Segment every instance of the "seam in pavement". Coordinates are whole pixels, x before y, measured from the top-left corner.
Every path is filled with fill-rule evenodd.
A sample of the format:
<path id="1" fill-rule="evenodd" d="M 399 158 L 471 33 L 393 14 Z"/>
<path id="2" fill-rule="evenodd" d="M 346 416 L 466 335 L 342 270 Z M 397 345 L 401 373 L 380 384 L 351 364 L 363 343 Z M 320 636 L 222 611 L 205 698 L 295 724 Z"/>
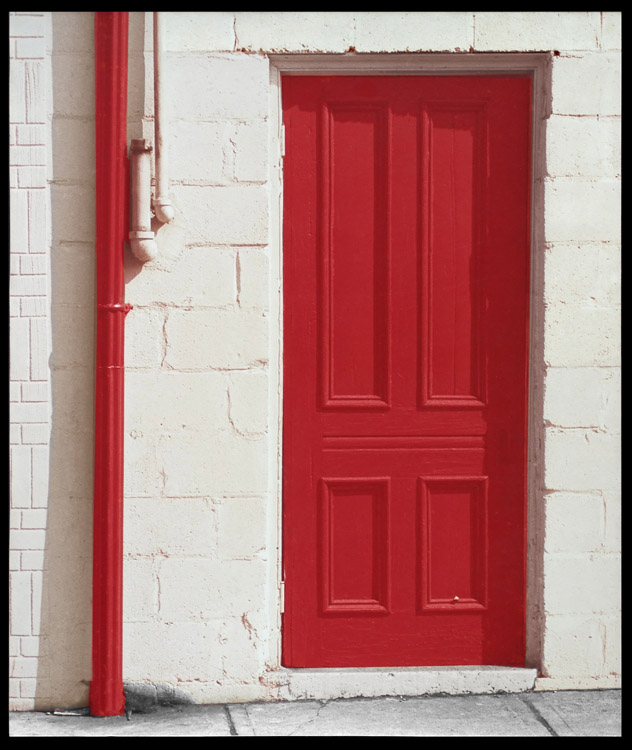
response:
<path id="1" fill-rule="evenodd" d="M 552 736 L 559 736 L 557 733 L 544 717 L 542 715 L 539 710 L 532 702 L 527 695 L 519 695 L 520 700 L 527 706 L 538 721 Z"/>
<path id="2" fill-rule="evenodd" d="M 231 736 L 239 736 L 235 726 L 228 706 L 226 704 L 224 707 L 224 712 L 226 716 L 229 727 L 229 731 Z"/>

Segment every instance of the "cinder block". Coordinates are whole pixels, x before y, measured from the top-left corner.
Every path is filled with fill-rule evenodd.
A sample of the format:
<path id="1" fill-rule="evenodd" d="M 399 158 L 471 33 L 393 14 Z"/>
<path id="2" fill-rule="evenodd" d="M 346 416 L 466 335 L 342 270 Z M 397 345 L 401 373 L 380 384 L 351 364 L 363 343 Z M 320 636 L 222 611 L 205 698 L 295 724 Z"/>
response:
<path id="1" fill-rule="evenodd" d="M 15 60 L 11 60 L 9 70 L 9 118 L 11 123 L 24 123 L 26 119 L 25 78 L 26 80 L 25 62 Z"/>
<path id="2" fill-rule="evenodd" d="M 11 457 L 11 464 L 10 468 L 11 476 L 11 507 L 16 508 L 27 508 L 31 506 L 31 448 L 27 446 L 16 445 L 11 447 L 10 453 Z"/>
<path id="3" fill-rule="evenodd" d="M 48 380 L 50 375 L 49 368 L 49 359 L 51 348 L 49 344 L 49 320 L 42 318 L 30 318 L 30 378 L 34 381 L 44 381 Z M 37 420 L 38 421 L 46 421 L 48 418 L 48 409 L 46 418 Z"/>
<path id="4" fill-rule="evenodd" d="M 33 678 L 37 677 L 39 660 L 36 658 L 29 658 L 20 656 L 9 659 L 10 671 L 10 677 L 19 678 Z"/>
<path id="5" fill-rule="evenodd" d="M 198 247 L 187 247 L 175 267 L 146 266 L 126 287 L 126 298 L 132 305 L 147 305 L 157 303 L 181 306 L 229 307 L 235 304 L 237 295 L 235 260 L 236 251 L 232 248 Z M 161 245 L 160 234 L 157 242 Z"/>
<path id="6" fill-rule="evenodd" d="M 21 387 L 27 385 L 26 383 L 22 384 L 14 381 L 9 383 L 10 389 L 10 402 L 18 402 L 23 400 Z M 30 399 L 23 399 L 28 400 Z"/>
<path id="7" fill-rule="evenodd" d="M 247 182 L 266 182 L 268 178 L 268 120 L 257 120 L 249 122 L 236 124 L 229 141 L 233 152 L 233 177 L 236 181 Z"/>
<path id="8" fill-rule="evenodd" d="M 21 398 L 11 399 L 12 400 L 21 400 L 27 402 L 44 402 L 48 400 L 49 396 L 49 388 L 48 383 L 39 381 L 41 382 L 28 382 L 22 383 L 21 390 Z"/>
<path id="9" fill-rule="evenodd" d="M 52 31 L 55 42 L 55 52 L 75 55 L 79 52 L 84 53 L 92 53 L 94 49 L 94 12 L 63 12 L 59 11 L 51 14 L 52 18 Z"/>
<path id="10" fill-rule="evenodd" d="M 545 314 L 544 358 L 547 366 L 556 367 L 589 367 L 598 366 L 619 367 L 621 360 L 621 317 L 619 308 L 605 308 L 561 303 L 548 305 Z"/>
<path id="11" fill-rule="evenodd" d="M 622 16 L 621 12 L 601 12 L 602 22 L 602 48 L 608 50 L 622 50 Z"/>
<path id="12" fill-rule="evenodd" d="M 617 615 L 616 617 L 602 618 L 603 637 L 604 645 L 604 654 L 603 673 L 608 674 L 621 674 L 622 666 L 622 645 L 621 618 Z"/>
<path id="13" fill-rule="evenodd" d="M 43 254 L 29 254 L 20 257 L 20 273 L 26 275 L 30 275 L 47 274 L 49 270 L 48 257 Z"/>
<path id="14" fill-rule="evenodd" d="M 15 381 L 28 380 L 30 375 L 30 350 L 29 327 L 29 320 L 25 318 L 12 318 L 9 331 L 10 355 L 9 369 L 10 379 Z"/>
<path id="15" fill-rule="evenodd" d="M 201 496 L 220 497 L 225 495 L 258 494 L 267 491 L 269 445 L 265 439 L 247 439 L 232 432 L 219 431 L 205 436 L 195 431 L 165 436 L 159 439 L 159 471 L 164 472 L 164 494 L 168 496 Z"/>
<path id="16" fill-rule="evenodd" d="M 95 74 L 94 67 L 94 53 L 87 50 L 76 49 L 72 54 L 60 54 L 55 56 L 55 74 L 53 78 L 53 85 L 52 106 L 55 117 L 84 117 L 88 119 L 94 119 Z M 72 81 L 72 85 L 68 85 L 68 81 Z"/>
<path id="17" fill-rule="evenodd" d="M 20 694 L 20 688 L 21 678 L 9 678 L 9 692 L 8 697 L 11 699 L 15 699 L 19 698 Z M 9 707 L 9 710 L 20 710 L 17 702 L 12 700 Z"/>
<path id="18" fill-rule="evenodd" d="M 217 622 L 182 622 L 176 623 L 154 622 L 126 623 L 123 633 L 123 671 L 127 680 L 155 681 L 160 683 L 179 682 L 189 680 L 199 682 L 220 680 L 223 676 L 220 653 L 218 626 Z M 160 648 L 156 648 L 156 644 L 160 644 Z"/>
<path id="19" fill-rule="evenodd" d="M 14 571 L 9 574 L 10 596 L 10 634 L 15 636 L 31 634 L 31 573 Z"/>
<path id="20" fill-rule="evenodd" d="M 84 182 L 94 182 L 96 171 L 96 161 L 93 156 L 96 147 L 95 132 L 95 125 L 93 120 L 55 117 L 52 123 L 52 141 L 55 157 L 54 162 L 55 176 L 57 180 L 69 180 Z"/>
<path id="21" fill-rule="evenodd" d="M 46 123 L 49 115 L 49 92 L 45 75 L 45 63 L 41 61 L 32 60 L 25 63 L 25 71 L 26 123 Z M 68 86 L 69 90 L 74 86 Z"/>
<path id="22" fill-rule="evenodd" d="M 620 442 L 617 437 L 595 431 L 575 430 L 563 430 L 548 428 L 545 434 L 545 487 L 550 490 L 571 491 L 600 491 L 606 489 L 617 489 L 620 485 Z"/>
<path id="23" fill-rule="evenodd" d="M 573 368 L 555 367 L 547 369 L 545 378 L 544 419 L 553 426 L 564 428 L 598 428 L 604 423 L 604 390 L 612 379 L 611 368 Z"/>
<path id="24" fill-rule="evenodd" d="M 55 206 L 55 233 L 57 242 L 94 243 L 96 234 L 94 183 L 87 181 L 83 184 L 56 184 L 52 186 L 52 200 Z M 82 161 L 78 153 L 76 159 Z"/>
<path id="25" fill-rule="evenodd" d="M 31 657 L 35 657 L 39 656 L 42 650 L 42 645 L 43 639 L 36 636 L 23 636 L 20 640 L 21 644 L 20 649 L 21 656 Z"/>
<path id="26" fill-rule="evenodd" d="M 32 488 L 31 503 L 32 507 L 37 508 L 48 507 L 49 473 L 49 459 L 50 453 L 48 445 L 35 445 L 31 448 L 32 454 Z"/>
<path id="27" fill-rule="evenodd" d="M 556 614 L 585 614 L 594 613 L 617 614 L 620 610 L 620 561 L 616 555 L 594 555 L 587 557 L 576 555 L 550 555 L 545 558 L 544 571 L 544 604 L 547 615 Z"/>
<path id="28" fill-rule="evenodd" d="M 572 554 L 594 552 L 601 548 L 604 538 L 604 503 L 600 493 L 588 494 L 556 492 L 545 495 L 545 553 L 558 552 Z"/>
<path id="29" fill-rule="evenodd" d="M 46 124 L 21 124 L 16 126 L 16 137 L 14 142 L 20 145 L 46 145 L 48 141 L 48 132 Z"/>
<path id="30" fill-rule="evenodd" d="M 12 189 L 9 194 L 10 200 L 10 251 L 15 254 L 28 252 L 29 230 L 28 192 L 17 189 Z"/>
<path id="31" fill-rule="evenodd" d="M 11 529 L 17 529 L 21 528 L 22 510 L 11 508 L 9 512 L 9 520 Z"/>
<path id="32" fill-rule="evenodd" d="M 46 529 L 47 514 L 47 510 L 43 509 L 26 509 L 21 511 L 22 513 L 22 517 L 21 528 L 26 529 Z"/>
<path id="33" fill-rule="evenodd" d="M 594 617 L 563 615 L 547 615 L 543 649 L 543 662 L 542 666 L 544 673 L 556 676 L 569 676 L 598 675 L 603 673 L 603 655 L 602 632 L 599 618 Z"/>
<path id="34" fill-rule="evenodd" d="M 167 622 L 179 623 L 198 620 L 202 621 L 220 617 L 223 613 L 222 603 L 218 598 L 221 588 L 220 578 L 223 570 L 216 561 L 203 558 L 169 558 L 159 561 L 157 573 L 160 587 L 159 604 L 160 617 Z"/>
<path id="35" fill-rule="evenodd" d="M 15 550 L 41 550 L 45 549 L 46 531 L 39 529 L 32 530 L 12 530 L 10 537 L 11 548 Z"/>
<path id="36" fill-rule="evenodd" d="M 600 426 L 603 430 L 616 435 L 621 435 L 622 398 L 621 377 L 621 372 L 620 368 L 609 368 L 606 375 L 602 388 L 602 396 L 603 404 L 601 414 Z"/>
<path id="37" fill-rule="evenodd" d="M 158 587 L 154 572 L 154 564 L 152 560 L 128 559 L 124 559 L 123 590 L 123 619 L 125 624 L 132 622 L 148 622 L 155 618 L 158 607 Z M 129 536 L 126 517 L 125 521 L 126 537 Z M 126 499 L 126 507 L 131 500 Z"/>
<path id="38" fill-rule="evenodd" d="M 21 276 L 11 276 L 9 286 L 10 294 L 14 296 L 45 296 L 47 292 L 47 285 L 48 279 L 44 274 L 39 275 Z"/>
<path id="39" fill-rule="evenodd" d="M 621 233 L 620 182 L 603 180 L 591 182 L 586 181 L 557 179 L 545 182 L 545 231 L 546 241 L 550 243 L 563 242 L 620 242 Z"/>
<path id="40" fill-rule="evenodd" d="M 53 304 L 51 312 L 52 322 L 52 336 L 55 343 L 50 356 L 51 369 L 55 370 L 71 367 L 93 371 L 95 356 L 95 333 L 94 324 L 85 325 L 85 321 L 94 321 L 94 308 L 88 308 L 80 306 L 65 306 Z"/>
<path id="41" fill-rule="evenodd" d="M 176 218 L 174 222 L 185 229 L 187 244 L 214 245 L 265 245 L 268 241 L 268 211 L 269 197 L 264 187 L 252 185 L 210 187 L 178 185 L 172 187 L 172 194 L 176 211 Z"/>
<path id="42" fill-rule="evenodd" d="M 264 118 L 268 115 L 269 66 L 267 58 L 253 55 L 203 54 L 185 54 L 175 52 L 166 54 L 166 65 L 169 72 L 165 85 L 165 97 L 166 115 L 173 124 L 178 120 L 199 121 L 225 119 L 250 120 Z M 189 90 L 193 80 L 195 84 L 195 96 L 179 96 L 175 93 Z"/>
<path id="43" fill-rule="evenodd" d="M 622 500 L 620 491 L 613 491 L 607 490 L 603 492 L 603 496 L 605 507 L 605 520 L 604 543 L 605 550 L 609 552 L 621 552 L 622 544 Z"/>
<path id="44" fill-rule="evenodd" d="M 71 498 L 78 498 L 84 502 L 93 495 L 94 485 L 94 441 L 86 438 L 85 434 L 64 432 L 55 428 L 51 441 L 53 446 L 64 445 L 64 450 L 57 450 L 51 455 L 48 496 L 47 501 L 51 507 L 56 503 L 58 507 L 56 518 L 59 514 L 59 504 L 67 502 Z M 40 447 L 45 450 L 48 446 L 34 446 L 33 451 Z M 42 491 L 41 502 L 45 502 Z"/>
<path id="45" fill-rule="evenodd" d="M 172 180 L 201 184 L 221 184 L 226 182 L 225 167 L 225 152 L 229 146 L 230 125 L 225 122 L 193 122 L 178 120 L 171 124 L 168 144 L 169 154 L 170 176 Z"/>
<path id="46" fill-rule="evenodd" d="M 188 12 L 175 12 L 165 14 L 166 45 L 168 50 L 182 52 L 233 51 L 235 39 L 233 28 L 234 24 L 234 16 L 232 12 L 220 11 L 206 12 L 202 11 Z"/>
<path id="47" fill-rule="evenodd" d="M 13 14 L 9 16 L 9 34 L 13 37 L 28 37 L 43 36 L 45 32 L 44 18 L 42 14 L 29 13 L 24 15 L 20 14 Z"/>
<path id="48" fill-rule="evenodd" d="M 46 150 L 44 146 L 26 146 L 16 145 L 9 148 L 9 164 L 15 166 L 40 166 L 46 164 Z"/>
<path id="49" fill-rule="evenodd" d="M 29 217 L 29 253 L 48 253 L 50 246 L 50 207 L 49 202 L 50 190 L 31 190 L 28 195 Z"/>
<path id="50" fill-rule="evenodd" d="M 267 372 L 262 370 L 248 370 L 246 371 L 235 371 L 230 374 L 230 385 L 228 390 L 229 402 L 229 417 L 232 428 L 238 433 L 245 437 L 267 433 L 269 408 L 268 397 L 269 380 Z"/>
<path id="51" fill-rule="evenodd" d="M 221 372 L 185 372 L 161 371 L 157 373 L 127 372 L 125 385 L 126 395 L 125 418 L 126 431 L 135 438 L 141 438 L 143 434 L 156 435 L 166 432 L 177 433 L 183 430 L 204 431 L 228 428 L 228 376 Z"/>
<path id="52" fill-rule="evenodd" d="M 236 12 L 235 19 L 236 50 L 242 50 L 268 52 L 346 52 L 353 44 L 353 30 L 354 14 L 349 12 L 324 13 L 294 12 Z"/>
<path id="53" fill-rule="evenodd" d="M 552 245 L 545 249 L 545 304 L 550 305 L 561 303 L 581 304 L 591 307 L 615 307 L 621 304 L 621 249 L 619 245 L 606 243 L 576 243 L 572 245 Z"/>
<path id="54" fill-rule="evenodd" d="M 52 277 L 52 296 L 53 304 L 66 304 L 88 309 L 94 309 L 95 303 L 95 259 L 94 246 L 85 245 L 61 244 L 56 246 L 52 255 L 53 272 Z"/>
<path id="55" fill-rule="evenodd" d="M 472 12 L 425 12 L 373 12 L 355 13 L 355 32 L 353 36 L 355 49 L 360 52 L 468 51 L 474 43 L 474 32 Z"/>
<path id="56" fill-rule="evenodd" d="M 260 365 L 268 361 L 268 319 L 262 314 L 256 311 L 230 311 L 206 309 L 189 311 L 175 310 L 168 317 L 166 327 L 167 350 L 165 361 L 166 366 L 174 370 L 243 369 Z"/>
<path id="57" fill-rule="evenodd" d="M 126 316 L 125 325 L 125 367 L 141 369 L 159 368 L 162 362 L 165 343 L 163 330 L 165 313 L 163 311 L 136 307 Z"/>
<path id="58" fill-rule="evenodd" d="M 21 678 L 20 683 L 20 687 L 21 699 L 34 699 L 38 696 L 39 690 L 39 683 L 38 679 L 34 678 Z"/>
<path id="59" fill-rule="evenodd" d="M 608 118 L 592 116 L 579 117 L 552 115 L 547 122 L 546 140 L 547 158 L 547 173 L 550 177 L 599 178 L 616 178 L 621 176 L 621 123 L 619 118 Z"/>
<path id="60" fill-rule="evenodd" d="M 153 435 L 142 434 L 131 436 L 126 432 L 124 439 L 124 492 L 126 497 L 152 497 L 157 496 L 161 493 L 164 480 L 163 476 L 160 472 L 160 467 L 156 444 L 157 438 Z"/>
<path id="61" fill-rule="evenodd" d="M 270 292 L 269 263 L 269 255 L 261 248 L 239 248 L 237 258 L 238 267 L 239 305 L 243 308 L 256 308 L 260 310 L 268 310 L 270 303 L 269 296 Z"/>
<path id="62" fill-rule="evenodd" d="M 505 12 L 478 12 L 474 13 L 475 33 L 475 41 L 474 46 L 477 51 L 532 51 L 555 50 L 595 50 L 599 48 L 600 12 L 521 12 L 507 11 Z"/>
<path id="63" fill-rule="evenodd" d="M 217 543 L 217 519 L 216 509 L 207 498 L 127 498 L 125 507 L 126 551 L 131 554 L 199 557 L 208 557 L 213 554 Z M 238 539 L 233 537 L 232 544 L 240 546 Z"/>
<path id="64" fill-rule="evenodd" d="M 18 445 L 22 443 L 21 434 L 21 425 L 17 424 L 10 424 L 9 427 L 10 444 L 14 445 L 18 444 Z"/>
<path id="65" fill-rule="evenodd" d="M 34 571 L 43 571 L 45 566 L 45 551 L 21 551 L 21 562 L 20 569 L 25 571 L 29 570 Z"/>
<path id="66" fill-rule="evenodd" d="M 554 58 L 552 74 L 552 110 L 554 114 L 581 115 L 621 115 L 621 56 L 620 52 L 611 52 L 587 53 L 580 56 L 560 56 Z"/>
<path id="67" fill-rule="evenodd" d="M 259 675 L 265 670 L 264 650 L 262 640 L 262 635 L 257 628 L 248 618 L 249 614 L 245 613 L 240 617 L 223 620 L 221 630 L 222 660 L 225 672 L 234 681 L 242 681 L 247 684 L 257 683 Z"/>
<path id="68" fill-rule="evenodd" d="M 18 178 L 18 186 L 21 188 L 47 188 L 47 171 L 45 167 L 41 166 L 23 166 L 17 168 Z"/>
<path id="69" fill-rule="evenodd" d="M 218 530 L 217 537 L 218 541 L 217 554 L 221 559 L 230 560 L 248 560 L 257 557 L 264 559 L 268 556 L 268 535 L 266 510 L 267 502 L 264 497 L 227 497 L 217 503 L 218 523 Z"/>

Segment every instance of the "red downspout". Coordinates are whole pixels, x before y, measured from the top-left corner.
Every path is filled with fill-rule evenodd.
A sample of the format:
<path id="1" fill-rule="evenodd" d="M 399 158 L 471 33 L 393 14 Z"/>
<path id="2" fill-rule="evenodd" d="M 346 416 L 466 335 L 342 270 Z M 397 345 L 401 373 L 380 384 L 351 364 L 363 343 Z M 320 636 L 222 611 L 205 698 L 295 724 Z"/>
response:
<path id="1" fill-rule="evenodd" d="M 92 676 L 90 684 L 90 714 L 97 716 L 113 716 L 124 714 L 125 700 L 122 676 L 123 484 L 124 319 L 131 306 L 124 304 L 124 282 L 123 259 L 127 212 L 127 145 L 126 141 L 128 26 L 128 12 L 95 12 L 95 109 L 96 131 L 96 377 L 93 564 Z"/>

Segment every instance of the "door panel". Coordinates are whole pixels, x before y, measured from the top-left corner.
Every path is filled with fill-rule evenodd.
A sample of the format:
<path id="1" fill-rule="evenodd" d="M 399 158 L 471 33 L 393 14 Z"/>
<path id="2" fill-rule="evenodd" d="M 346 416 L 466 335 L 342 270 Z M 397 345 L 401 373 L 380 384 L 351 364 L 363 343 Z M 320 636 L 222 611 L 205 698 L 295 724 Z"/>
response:
<path id="1" fill-rule="evenodd" d="M 530 187 L 530 79 L 517 77 L 387 76 L 286 76 L 282 83 L 286 149 L 284 164 L 284 350 L 283 553 L 286 598 L 283 619 L 283 664 L 294 667 L 410 666 L 462 664 L 524 665 L 525 595 L 526 424 Z"/>

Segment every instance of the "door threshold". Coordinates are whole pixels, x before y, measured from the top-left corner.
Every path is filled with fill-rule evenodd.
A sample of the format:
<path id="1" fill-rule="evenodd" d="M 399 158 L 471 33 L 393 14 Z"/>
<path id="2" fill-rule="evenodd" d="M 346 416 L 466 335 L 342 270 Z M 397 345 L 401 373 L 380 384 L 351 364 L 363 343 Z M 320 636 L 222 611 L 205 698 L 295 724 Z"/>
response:
<path id="1" fill-rule="evenodd" d="M 533 690 L 538 673 L 537 669 L 529 668 L 479 665 L 472 666 L 369 668 L 280 668 L 272 677 L 278 689 L 277 700 L 324 700 L 363 697 L 479 694 L 525 692 Z"/>

